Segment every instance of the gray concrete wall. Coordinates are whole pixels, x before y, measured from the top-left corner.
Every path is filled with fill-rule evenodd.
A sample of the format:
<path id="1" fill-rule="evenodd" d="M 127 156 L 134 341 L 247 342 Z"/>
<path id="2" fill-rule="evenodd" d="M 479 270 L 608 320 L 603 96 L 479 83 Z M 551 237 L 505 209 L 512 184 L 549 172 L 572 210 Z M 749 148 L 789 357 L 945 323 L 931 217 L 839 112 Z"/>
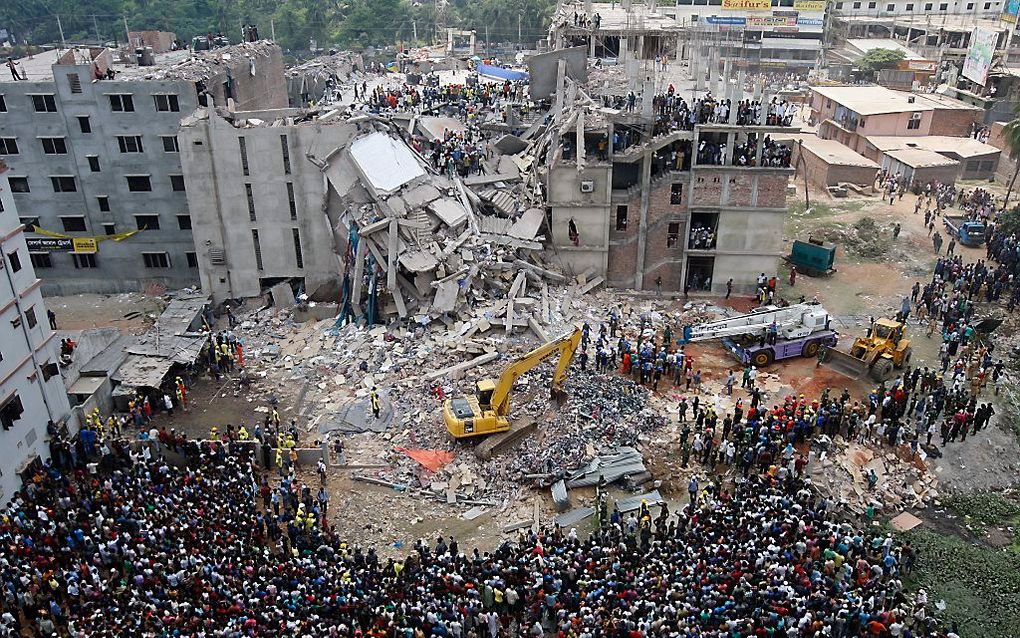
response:
<path id="1" fill-rule="evenodd" d="M 15 194 L 22 218 L 37 218 L 44 229 L 65 233 L 60 216 L 85 216 L 86 231 L 66 233 L 81 236 L 104 236 L 110 223 L 117 234 L 137 229 L 135 215 L 159 215 L 159 230 L 149 229 L 121 242 L 105 241 L 100 244 L 96 269 L 76 269 L 71 253 L 51 252 L 52 268 L 39 268 L 45 294 L 137 291 L 155 283 L 171 289 L 198 284 L 198 267 L 188 265 L 188 254 L 195 252 L 191 229 L 181 228 L 178 217 L 189 215 L 187 194 L 172 189 L 171 176 L 183 174 L 179 152 L 165 152 L 162 138 L 177 135 L 181 119 L 199 106 L 195 84 L 182 80 L 159 81 L 134 79 L 93 81 L 90 65 L 53 66 L 54 80 L 43 82 L 6 82 L 0 85 L 8 110 L 0 116 L 0 137 L 17 137 L 19 154 L 4 157 L 11 168 L 8 175 L 28 177 L 31 192 Z M 274 47 L 271 55 L 259 57 L 252 76 L 248 60 L 239 56 L 207 80 L 216 103 L 225 106 L 222 84 L 230 67 L 238 100 L 250 108 L 269 108 L 287 105 L 280 50 Z M 30 94 L 53 94 L 58 112 L 35 113 Z M 61 155 L 45 155 L 39 137 L 63 137 L 68 151 Z M 120 153 L 117 136 L 142 136 L 143 153 Z M 116 112 L 111 109 L 109 94 L 131 94 L 135 112 Z M 153 95 L 170 93 L 178 97 L 179 111 L 156 111 Z M 54 193 L 50 175 L 74 176 L 77 192 Z M 143 256 L 145 252 L 168 253 L 169 268 L 146 268 Z M 128 175 L 149 175 L 151 192 L 130 192 L 127 183 Z M 72 93 L 68 74 L 77 74 L 82 92 Z M 92 132 L 82 133 L 78 116 L 88 116 Z M 91 172 L 88 156 L 99 158 L 100 172 Z M 99 196 L 108 197 L 110 212 L 100 211 Z"/>
<path id="2" fill-rule="evenodd" d="M 325 177 L 308 156 L 323 159 L 338 147 L 347 144 L 357 129 L 344 123 L 322 124 L 312 122 L 291 126 L 238 128 L 216 114 L 204 114 L 182 128 L 180 137 L 184 171 L 189 188 L 188 197 L 203 288 L 212 293 L 214 300 L 259 296 L 267 279 L 302 278 L 307 293 L 334 300 L 341 269 L 333 247 L 332 233 L 322 209 Z M 300 234 L 303 265 L 298 267 L 293 233 L 296 227 Z M 263 269 L 257 267 L 252 231 L 258 231 Z M 290 158 L 290 174 L 285 173 L 281 136 L 285 136 Z M 255 207 L 255 220 L 251 219 L 245 185 L 250 183 Z M 239 139 L 244 138 L 249 174 L 244 175 Z M 292 220 L 287 184 L 293 184 L 296 218 Z M 212 254 L 222 249 L 226 263 L 213 263 Z"/>

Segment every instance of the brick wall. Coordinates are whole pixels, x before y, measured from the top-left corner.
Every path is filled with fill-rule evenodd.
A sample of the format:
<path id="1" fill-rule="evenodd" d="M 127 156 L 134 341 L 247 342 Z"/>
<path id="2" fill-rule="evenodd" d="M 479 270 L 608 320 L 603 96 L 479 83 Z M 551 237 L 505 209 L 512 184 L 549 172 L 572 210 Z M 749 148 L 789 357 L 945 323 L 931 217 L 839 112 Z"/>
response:
<path id="1" fill-rule="evenodd" d="M 786 208 L 787 188 L 789 178 L 787 174 L 763 173 L 758 175 L 757 207 L 762 208 Z"/>
<path id="2" fill-rule="evenodd" d="M 728 191 L 724 199 L 723 205 L 738 207 L 749 207 L 753 205 L 753 201 L 752 196 L 754 188 L 754 181 L 753 172 L 747 171 L 732 174 L 724 178 L 728 181 Z"/>
<path id="3" fill-rule="evenodd" d="M 916 169 L 912 178 L 921 184 L 926 184 L 934 180 L 940 181 L 944 183 L 954 183 L 959 177 L 961 169 L 960 165 L 953 166 L 922 168 Z"/>
<path id="4" fill-rule="evenodd" d="M 722 174 L 714 172 L 709 173 L 707 172 L 694 178 L 693 192 L 690 203 L 691 206 L 720 206 L 722 202 Z"/>
<path id="5" fill-rule="evenodd" d="M 984 112 L 979 109 L 937 109 L 933 114 L 929 135 L 939 135 L 961 137 L 970 136 L 973 122 L 984 122 Z"/>
<path id="6" fill-rule="evenodd" d="M 995 177 L 996 181 L 1007 186 L 1012 179 L 1016 166 L 1016 162 L 1013 158 L 1009 157 L 1009 150 L 1003 135 L 1003 129 L 1006 123 L 1004 122 L 996 122 L 992 124 L 990 136 L 986 142 L 1002 151 L 999 157 Z"/>

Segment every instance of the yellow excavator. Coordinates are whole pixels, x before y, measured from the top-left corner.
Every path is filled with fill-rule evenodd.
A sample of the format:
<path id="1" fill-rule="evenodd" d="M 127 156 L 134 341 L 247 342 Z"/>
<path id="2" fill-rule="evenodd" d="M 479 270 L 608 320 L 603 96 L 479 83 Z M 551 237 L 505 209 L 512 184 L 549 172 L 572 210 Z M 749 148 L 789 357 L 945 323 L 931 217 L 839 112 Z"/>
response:
<path id="1" fill-rule="evenodd" d="M 444 419 L 448 430 L 453 437 L 460 439 L 511 431 L 511 422 L 509 418 L 510 398 L 514 383 L 521 376 L 551 356 L 558 354 L 559 358 L 552 382 L 553 399 L 562 393 L 562 383 L 574 354 L 581 342 L 582 332 L 579 328 L 570 333 L 548 342 L 509 364 L 497 380 L 485 379 L 476 382 L 477 396 L 463 396 L 447 399 L 444 404 Z"/>
<path id="2" fill-rule="evenodd" d="M 909 364 L 912 352 L 911 343 L 906 337 L 906 323 L 881 317 L 870 327 L 866 336 L 856 338 L 848 354 L 828 347 L 820 355 L 820 361 L 829 367 L 851 378 L 860 379 L 866 374 L 877 382 L 885 381 L 891 376 L 894 370 L 903 368 Z"/>

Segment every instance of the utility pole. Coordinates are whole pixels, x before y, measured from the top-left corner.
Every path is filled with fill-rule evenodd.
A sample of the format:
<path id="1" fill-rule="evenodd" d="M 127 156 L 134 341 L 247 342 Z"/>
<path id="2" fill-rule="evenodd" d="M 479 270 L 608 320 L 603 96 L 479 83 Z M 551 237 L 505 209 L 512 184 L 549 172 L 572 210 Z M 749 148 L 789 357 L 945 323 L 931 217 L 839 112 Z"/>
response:
<path id="1" fill-rule="evenodd" d="M 61 40 L 61 45 L 63 49 L 67 48 L 60 18 L 60 16 L 56 15 L 57 22 Z"/>
<path id="2" fill-rule="evenodd" d="M 96 15 L 94 13 L 92 16 L 97 39 L 97 45 L 102 47 L 102 39 L 100 34 Z"/>
<path id="3" fill-rule="evenodd" d="M 418 39 L 417 32 L 416 20 L 413 20 L 412 23 L 413 31 L 413 35 L 414 45 L 417 46 Z"/>
<path id="4" fill-rule="evenodd" d="M 518 39 L 519 49 L 522 41 L 522 33 L 521 29 L 522 19 L 523 12 L 519 12 L 518 17 Z"/>
<path id="5" fill-rule="evenodd" d="M 489 47 L 489 33 L 488 24 L 486 24 L 485 29 L 485 48 L 484 52 L 486 55 L 486 57 L 488 57 Z"/>
<path id="6" fill-rule="evenodd" d="M 275 21 L 271 17 L 271 37 L 274 42 L 276 41 L 275 25 Z"/>
<path id="7" fill-rule="evenodd" d="M 128 24 L 126 19 L 126 15 L 124 15 L 123 17 L 123 21 L 125 32 L 126 42 L 130 47 L 130 38 Z"/>

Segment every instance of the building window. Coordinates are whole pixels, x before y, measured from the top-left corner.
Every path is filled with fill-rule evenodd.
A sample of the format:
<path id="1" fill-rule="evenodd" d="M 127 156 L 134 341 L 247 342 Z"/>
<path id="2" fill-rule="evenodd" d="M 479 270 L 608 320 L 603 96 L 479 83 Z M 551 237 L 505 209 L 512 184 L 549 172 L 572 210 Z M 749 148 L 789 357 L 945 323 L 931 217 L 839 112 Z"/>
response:
<path id="1" fill-rule="evenodd" d="M 4 95 L 0 94 L 0 112 L 7 112 L 6 102 L 5 101 Z"/>
<path id="2" fill-rule="evenodd" d="M 159 268 L 164 269 L 170 267 L 170 261 L 168 253 L 162 252 L 143 252 L 142 254 L 144 264 L 146 268 Z"/>
<path id="3" fill-rule="evenodd" d="M 284 173 L 288 175 L 291 174 L 291 165 L 288 142 L 288 136 L 284 134 L 280 136 L 282 154 L 284 169 Z"/>
<path id="4" fill-rule="evenodd" d="M 134 110 L 133 98 L 131 94 L 116 94 L 112 95 L 109 95 L 111 110 L 115 112 L 133 112 Z"/>
<path id="5" fill-rule="evenodd" d="M 838 2 L 835 4 L 835 8 L 838 10 L 842 10 L 843 8 L 843 2 Z"/>
<path id="6" fill-rule="evenodd" d="M 159 217 L 158 215 L 135 215 L 136 228 L 140 230 L 157 230 L 160 228 Z"/>
<path id="7" fill-rule="evenodd" d="M 914 10 L 914 4 L 912 3 L 908 3 L 905 8 L 905 10 L 909 12 Z"/>
<path id="8" fill-rule="evenodd" d="M 244 176 L 248 176 L 250 174 L 246 147 L 246 139 L 243 137 L 238 137 L 240 158 L 242 167 L 242 172 Z"/>
<path id="9" fill-rule="evenodd" d="M 152 190 L 151 185 L 150 177 L 146 175 L 144 176 L 126 176 L 129 191 L 134 192 L 148 192 Z"/>
<path id="10" fill-rule="evenodd" d="M 853 9 L 860 9 L 862 3 L 860 2 L 854 2 L 853 5 Z"/>
<path id="11" fill-rule="evenodd" d="M 617 231 L 626 231 L 628 222 L 628 207 L 625 205 L 618 205 L 616 209 L 616 221 L 615 226 Z"/>
<path id="12" fill-rule="evenodd" d="M 179 147 L 178 138 L 175 136 L 161 136 L 164 152 L 169 153 L 179 153 Z"/>
<path id="13" fill-rule="evenodd" d="M 179 112 L 178 96 L 174 94 L 170 94 L 166 95 L 153 95 L 154 102 L 156 111 L 161 112 Z"/>
<path id="14" fill-rule="evenodd" d="M 252 185 L 246 183 L 245 187 L 247 202 L 249 213 L 250 221 L 256 221 L 256 214 L 253 194 Z"/>
<path id="15" fill-rule="evenodd" d="M 75 269 L 90 269 L 97 268 L 97 256 L 93 253 L 81 253 L 83 254 L 73 253 L 72 256 Z"/>
<path id="16" fill-rule="evenodd" d="M 19 223 L 25 227 L 25 232 L 34 232 L 35 227 L 39 227 L 39 222 L 38 217 L 19 217 Z"/>
<path id="17" fill-rule="evenodd" d="M 188 268 L 198 268 L 197 253 L 193 252 L 186 252 L 185 255 Z"/>
<path id="18" fill-rule="evenodd" d="M 75 192 L 77 191 L 75 179 L 73 176 L 50 176 L 52 186 L 54 192 Z"/>
<path id="19" fill-rule="evenodd" d="M 28 179 L 27 177 L 8 177 L 9 185 L 12 193 L 29 193 L 30 189 Z"/>
<path id="20" fill-rule="evenodd" d="M 116 225 L 113 223 L 104 223 L 102 224 L 104 231 L 105 235 L 112 235 L 116 234 Z"/>
<path id="21" fill-rule="evenodd" d="M 91 172 L 101 172 L 100 164 L 98 156 L 87 156 L 87 159 L 89 166 Z"/>
<path id="22" fill-rule="evenodd" d="M 869 2 L 868 8 L 871 9 L 875 9 L 877 6 L 877 2 Z"/>
<path id="23" fill-rule="evenodd" d="M 42 373 L 44 381 L 48 381 L 53 377 L 59 375 L 59 369 L 57 364 L 53 362 L 48 361 L 41 366 Z"/>
<path id="24" fill-rule="evenodd" d="M 55 102 L 55 98 L 53 94 L 47 94 L 45 95 L 37 94 L 31 96 L 33 100 L 34 108 L 36 112 L 56 112 L 57 110 Z"/>
<path id="25" fill-rule="evenodd" d="M 858 128 L 862 128 L 864 127 L 866 122 L 866 118 L 864 117 L 860 117 L 858 121 Z"/>
<path id="26" fill-rule="evenodd" d="M 82 87 L 80 77 L 77 73 L 69 73 L 66 75 L 68 82 L 71 94 L 78 94 L 82 93 Z"/>
<path id="27" fill-rule="evenodd" d="M 22 417 L 24 409 L 19 395 L 15 392 L 11 397 L 6 400 L 0 408 L 0 423 L 5 431 L 13 428 L 16 421 L 19 421 Z"/>
<path id="28" fill-rule="evenodd" d="M 683 182 L 678 182 L 671 185 L 670 200 L 670 205 L 679 205 L 682 203 L 683 189 Z"/>
<path id="29" fill-rule="evenodd" d="M 0 138 L 0 155 L 19 155 L 19 149 L 16 138 Z"/>
<path id="30" fill-rule="evenodd" d="M 179 229 L 184 230 L 192 230 L 192 224 L 190 215 L 178 215 L 177 218 Z"/>
<path id="31" fill-rule="evenodd" d="M 52 261 L 51 254 L 47 252 L 39 252 L 37 253 L 30 253 L 31 263 L 35 269 L 50 268 L 52 267 Z"/>
<path id="32" fill-rule="evenodd" d="M 62 224 L 63 230 L 67 232 L 83 232 L 87 231 L 85 217 L 83 216 L 62 216 L 60 217 Z"/>
<path id="33" fill-rule="evenodd" d="M 924 5 L 925 9 L 923 10 L 927 11 L 931 11 L 933 7 L 933 4 L 931 3 L 927 3 Z"/>
<path id="34" fill-rule="evenodd" d="M 15 250 L 7 255 L 11 270 L 14 274 L 21 270 L 22 266 L 17 250 Z"/>
<path id="35" fill-rule="evenodd" d="M 44 154 L 50 155 L 67 154 L 67 148 L 65 139 L 62 137 L 45 137 L 40 139 Z"/>
<path id="36" fill-rule="evenodd" d="M 252 229 L 251 233 L 252 233 L 253 248 L 257 267 L 258 270 L 263 270 L 263 263 L 258 229 Z"/>
<path id="37" fill-rule="evenodd" d="M 117 136 L 120 153 L 142 153 L 143 149 L 142 136 Z"/>
<path id="38" fill-rule="evenodd" d="M 939 10 L 942 11 L 947 11 L 948 7 L 948 4 L 946 3 L 941 3 L 939 7 Z"/>
<path id="39" fill-rule="evenodd" d="M 25 312 L 26 324 L 29 329 L 35 328 L 38 322 L 35 311 L 34 307 L 29 307 Z"/>
<path id="40" fill-rule="evenodd" d="M 886 8 L 886 11 L 889 12 L 894 12 L 895 10 L 895 5 L 893 4 L 888 4 Z"/>
<path id="41" fill-rule="evenodd" d="M 984 9 L 988 11 L 991 7 L 991 3 L 985 3 L 984 5 Z"/>
<path id="42" fill-rule="evenodd" d="M 92 130 L 91 124 L 89 116 L 77 116 L 77 121 L 78 121 L 81 133 L 86 134 L 90 134 Z"/>
<path id="43" fill-rule="evenodd" d="M 303 267 L 303 257 L 300 236 L 300 232 L 299 228 L 292 228 L 293 239 L 294 243 L 296 264 L 297 268 L 302 269 Z"/>
<path id="44" fill-rule="evenodd" d="M 907 129 L 910 130 L 918 130 L 920 126 L 921 118 L 919 113 L 915 113 L 908 122 Z"/>
<path id="45" fill-rule="evenodd" d="M 677 246 L 679 242 L 680 223 L 676 222 L 670 222 L 667 227 L 667 248 L 671 248 Z"/>
<path id="46" fill-rule="evenodd" d="M 297 220 L 297 215 L 296 204 L 294 191 L 294 187 L 292 182 L 287 182 L 286 186 L 287 190 L 289 206 L 290 216 L 290 220 Z"/>
<path id="47" fill-rule="evenodd" d="M 100 212 L 110 212 L 109 196 L 97 196 L 97 200 Z"/>
<path id="48" fill-rule="evenodd" d="M 183 175 L 171 175 L 170 178 L 172 190 L 176 192 L 185 192 L 185 183 Z"/>

